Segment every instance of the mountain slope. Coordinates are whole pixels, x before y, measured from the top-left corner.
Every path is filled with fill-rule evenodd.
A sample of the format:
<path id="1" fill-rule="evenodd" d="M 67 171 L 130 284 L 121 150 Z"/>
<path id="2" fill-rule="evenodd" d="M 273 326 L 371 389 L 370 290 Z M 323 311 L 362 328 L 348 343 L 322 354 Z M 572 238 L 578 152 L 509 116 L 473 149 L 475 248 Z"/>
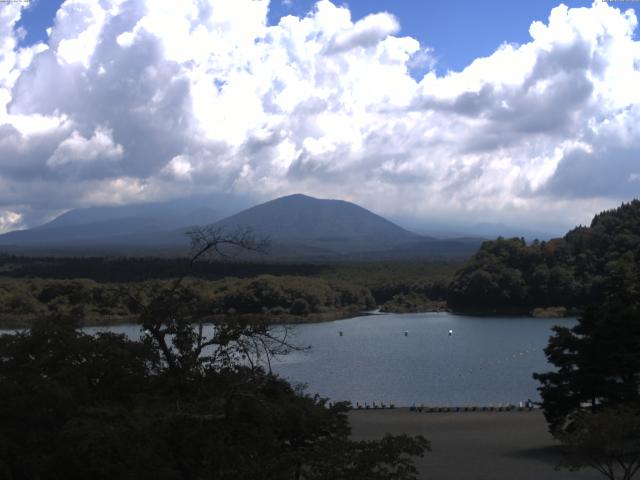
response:
<path id="1" fill-rule="evenodd" d="M 299 194 L 276 199 L 248 209 L 216 223 L 220 228 L 231 229 L 240 227 L 251 228 L 257 235 L 269 237 L 274 244 L 294 245 L 336 253 L 344 253 L 367 252 L 390 249 L 419 242 L 426 238 L 410 232 L 379 216 L 355 204 L 346 201 L 318 199 Z"/>
<path id="2" fill-rule="evenodd" d="M 238 211 L 237 204 L 225 201 L 212 202 L 208 205 L 191 201 L 177 201 L 152 204 L 115 207 L 96 207 L 70 211 L 45 225 L 28 230 L 12 232 L 0 236 L 0 246 L 3 250 L 15 253 L 44 254 L 79 254 L 84 255 L 127 254 L 131 255 L 166 254 L 173 255 L 187 253 L 189 244 L 186 233 L 190 226 L 214 223 L 216 227 L 229 231 L 239 228 L 250 228 L 257 236 L 270 238 L 271 246 L 267 256 L 260 259 L 305 261 L 316 260 L 388 260 L 447 255 L 468 256 L 476 250 L 481 241 L 474 239 L 435 239 L 410 232 L 358 205 L 340 200 L 326 200 L 298 194 L 275 199 L 239 212 L 225 218 L 223 214 Z"/>
<path id="3" fill-rule="evenodd" d="M 210 199 L 205 198 L 109 207 L 94 207 L 72 210 L 63 214 L 46 224 L 26 230 L 10 232 L 0 236 L 0 245 L 30 248 L 62 248 L 71 249 L 90 246 L 102 248 L 112 246 L 168 246 L 186 243 L 182 231 L 187 227 L 198 224 L 212 223 L 238 210 L 234 204 L 222 201 L 209 204 Z"/>

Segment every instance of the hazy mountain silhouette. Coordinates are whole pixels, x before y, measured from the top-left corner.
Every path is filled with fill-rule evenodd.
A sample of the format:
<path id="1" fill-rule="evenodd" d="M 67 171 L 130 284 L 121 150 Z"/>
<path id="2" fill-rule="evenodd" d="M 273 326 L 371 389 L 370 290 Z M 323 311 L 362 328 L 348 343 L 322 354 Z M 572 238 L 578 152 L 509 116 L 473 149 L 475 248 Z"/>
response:
<path id="1" fill-rule="evenodd" d="M 128 246 L 146 247 L 173 246 L 185 243 L 184 229 L 193 225 L 213 223 L 247 206 L 245 201 L 231 202 L 226 199 L 208 196 L 152 203 L 102 207 L 93 207 L 71 210 L 43 225 L 29 229 L 10 232 L 0 236 L 0 246 L 23 247 L 30 250 L 40 248 L 72 249 L 94 247 L 98 250 L 103 247 L 116 246 L 120 248 Z"/>
<path id="2" fill-rule="evenodd" d="M 296 194 L 275 199 L 248 209 L 218 222 L 216 226 L 227 229 L 242 227 L 249 227 L 258 235 L 269 237 L 273 243 L 302 246 L 339 253 L 385 250 L 419 241 L 424 238 L 412 233 L 358 205 L 346 201 L 319 199 L 300 194 Z"/>
<path id="3" fill-rule="evenodd" d="M 225 217 L 236 206 L 228 202 L 217 202 L 211 206 L 185 201 L 115 207 L 96 207 L 69 211 L 47 224 L 32 229 L 13 232 L 0 236 L 0 245 L 4 250 L 31 253 L 45 250 L 49 253 L 64 253 L 97 254 L 108 253 L 155 254 L 161 250 L 166 253 L 185 253 L 188 247 L 186 232 L 193 225 L 213 224 L 217 228 L 232 231 L 238 228 L 249 228 L 258 236 L 270 238 L 271 245 L 267 259 L 313 260 L 334 259 L 391 259 L 421 256 L 446 255 L 464 256 L 473 253 L 481 242 L 477 239 L 436 239 L 415 234 L 364 208 L 348 201 L 319 199 L 299 194 L 278 198 Z"/>

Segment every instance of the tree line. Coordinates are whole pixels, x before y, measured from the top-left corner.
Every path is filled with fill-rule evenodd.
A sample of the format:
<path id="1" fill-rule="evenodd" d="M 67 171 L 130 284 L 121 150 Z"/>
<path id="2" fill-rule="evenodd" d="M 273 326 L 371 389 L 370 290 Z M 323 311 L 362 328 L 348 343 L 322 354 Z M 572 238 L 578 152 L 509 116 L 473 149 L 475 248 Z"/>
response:
<path id="1" fill-rule="evenodd" d="M 431 262 L 417 262 L 413 264 L 390 262 L 316 266 L 312 265 L 271 265 L 208 261 L 193 264 L 183 282 L 213 319 L 229 315 L 259 315 L 273 322 L 321 321 L 335 319 L 380 306 L 389 311 L 418 311 L 431 306 L 433 301 L 445 302 L 449 280 L 459 264 Z M 184 273 L 186 259 L 130 259 L 132 266 L 131 278 L 145 278 L 137 281 L 99 281 L 105 278 L 121 278 L 118 272 L 107 273 L 112 263 L 120 266 L 122 259 L 73 258 L 33 259 L 22 257 L 4 257 L 4 263 L 0 267 L 0 328 L 27 326 L 39 315 L 74 314 L 85 325 L 134 322 L 139 310 L 134 297 L 146 298 L 153 295 Z M 239 265 L 235 276 L 214 273 L 219 265 L 225 274 L 233 265 Z M 89 274 L 95 269 L 93 277 L 66 278 L 79 273 Z M 152 268 L 143 275 L 143 270 L 148 266 Z M 253 272 L 266 272 L 255 276 Z M 67 266 L 72 270 L 65 273 Z"/>
<path id="2" fill-rule="evenodd" d="M 306 318 L 313 319 L 322 315 L 342 315 L 374 308 L 376 303 L 368 288 L 335 279 L 283 276 L 262 275 L 254 278 L 230 278 L 214 281 L 192 278 L 184 278 L 183 287 L 211 320 L 229 315 L 255 314 L 274 321 L 293 321 Z M 79 319 L 84 324 L 133 322 L 140 311 L 141 303 L 155 297 L 175 280 L 160 280 L 132 283 L 105 284 L 86 279 L 63 280 L 49 279 L 6 279 L 0 279 L 0 326 L 17 327 L 30 324 L 35 318 L 45 315 L 70 314 Z"/>
<path id="3" fill-rule="evenodd" d="M 449 286 L 448 295 L 449 305 L 455 309 L 475 308 L 484 309 L 508 308 L 531 309 L 537 307 L 562 306 L 572 308 L 581 308 L 604 296 L 607 278 L 613 272 L 636 260 L 640 254 L 640 201 L 634 200 L 619 207 L 596 215 L 588 227 L 580 226 L 570 231 L 562 238 L 528 244 L 522 239 L 515 238 L 509 239 L 499 238 L 494 241 L 485 242 L 480 249 L 454 276 Z"/>

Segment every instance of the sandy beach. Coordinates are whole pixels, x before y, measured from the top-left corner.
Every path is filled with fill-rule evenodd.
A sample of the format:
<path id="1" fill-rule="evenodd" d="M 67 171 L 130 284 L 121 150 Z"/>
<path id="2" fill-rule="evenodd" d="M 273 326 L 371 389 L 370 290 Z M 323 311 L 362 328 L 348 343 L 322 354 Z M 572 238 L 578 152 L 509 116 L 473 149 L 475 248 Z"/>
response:
<path id="1" fill-rule="evenodd" d="M 561 456 L 558 445 L 549 434 L 541 411 L 502 412 L 417 413 L 403 408 L 390 410 L 355 410 L 350 413 L 350 419 L 353 430 L 353 437 L 357 439 L 376 439 L 387 433 L 398 434 L 405 433 L 413 435 L 421 434 L 431 441 L 432 451 L 417 461 L 422 479 L 440 480 L 587 480 L 603 478 L 600 474 L 588 468 L 574 473 L 566 470 L 557 471 L 553 469 Z"/>

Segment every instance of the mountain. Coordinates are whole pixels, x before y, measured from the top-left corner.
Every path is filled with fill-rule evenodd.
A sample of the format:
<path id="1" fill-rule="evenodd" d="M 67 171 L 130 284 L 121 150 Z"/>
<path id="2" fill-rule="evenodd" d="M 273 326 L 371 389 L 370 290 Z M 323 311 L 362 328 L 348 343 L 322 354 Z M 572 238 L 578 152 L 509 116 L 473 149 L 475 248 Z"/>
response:
<path id="1" fill-rule="evenodd" d="M 269 238 L 271 242 L 269 257 L 297 260 L 393 260 L 440 256 L 470 256 L 480 245 L 482 240 L 465 238 L 441 240 L 411 232 L 384 218 L 362 207 L 350 202 L 339 200 L 319 199 L 299 194 L 279 198 L 251 208 L 217 222 L 215 226 L 223 229 L 250 228 L 256 235 Z"/>
<path id="2" fill-rule="evenodd" d="M 273 244 L 295 245 L 335 253 L 352 253 L 385 250 L 418 242 L 424 238 L 408 231 L 378 215 L 357 205 L 346 201 L 318 199 L 299 194 L 279 198 L 250 208 L 216 223 L 218 227 L 232 230 L 239 227 L 250 228 L 258 235 L 269 237 Z"/>
<path id="3" fill-rule="evenodd" d="M 537 229 L 495 222 L 469 222 L 454 218 L 445 219 L 439 218 L 418 218 L 407 216 L 391 217 L 390 220 L 402 225 L 414 232 L 442 239 L 463 237 L 489 240 L 499 237 L 510 238 L 515 237 L 519 238 L 523 237 L 528 241 L 533 241 L 534 239 L 545 240 L 561 236 L 567 230 L 567 226 L 556 226 L 545 229 Z"/>
<path id="4" fill-rule="evenodd" d="M 30 229 L 10 232 L 0 236 L 0 246 L 10 250 L 61 252 L 67 251 L 93 253 L 110 252 L 134 247 L 141 249 L 148 247 L 173 247 L 185 243 L 184 230 L 188 227 L 199 224 L 209 224 L 238 211 L 247 204 L 241 200 L 233 202 L 226 198 L 207 196 L 152 203 L 104 207 L 94 207 L 70 210 L 46 224 Z"/>
<path id="5" fill-rule="evenodd" d="M 364 208 L 348 201 L 321 199 L 297 194 L 283 197 L 238 212 L 230 211 L 238 205 L 223 201 L 213 202 L 209 205 L 192 201 L 178 201 L 117 207 L 97 207 L 73 210 L 40 227 L 0 235 L 0 247 L 4 250 L 21 253 L 76 254 L 181 254 L 188 250 L 188 240 L 185 234 L 190 226 L 210 224 L 227 231 L 243 228 L 250 228 L 256 236 L 270 238 L 271 245 L 266 260 L 335 260 L 406 259 L 429 256 L 469 256 L 480 246 L 480 239 L 436 239 L 411 232 Z"/>

